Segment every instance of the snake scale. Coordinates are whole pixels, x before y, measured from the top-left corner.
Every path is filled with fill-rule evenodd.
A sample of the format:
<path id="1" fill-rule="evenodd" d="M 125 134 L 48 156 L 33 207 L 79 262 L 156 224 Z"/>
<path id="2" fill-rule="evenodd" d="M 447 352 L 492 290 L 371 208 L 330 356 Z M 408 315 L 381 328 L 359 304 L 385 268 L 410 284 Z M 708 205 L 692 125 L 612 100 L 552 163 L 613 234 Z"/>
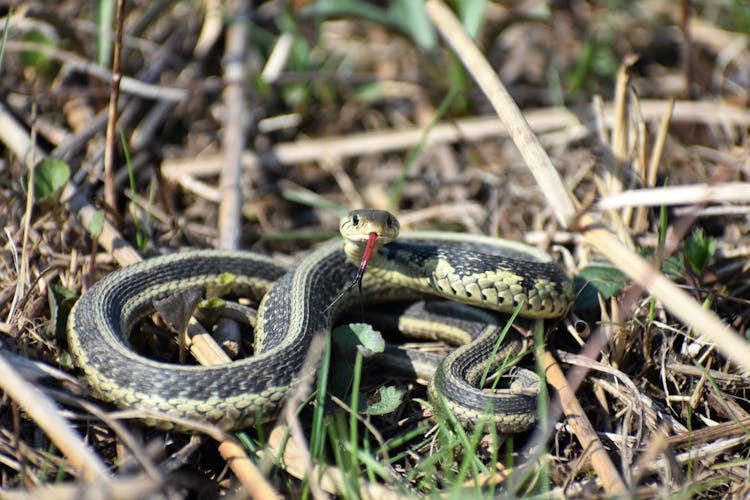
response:
<path id="1" fill-rule="evenodd" d="M 79 299 L 69 316 L 68 335 L 70 350 L 95 396 L 120 407 L 152 410 L 167 417 L 145 417 L 145 423 L 166 429 L 176 427 L 174 419 L 194 419 L 210 422 L 230 431 L 273 418 L 282 400 L 300 383 L 300 370 L 314 334 L 329 331 L 343 310 L 360 300 L 364 303 L 421 298 L 427 293 L 507 313 L 519 307 L 521 317 L 552 318 L 564 315 L 572 302 L 573 286 L 563 270 L 545 253 L 522 244 L 494 238 L 455 233 L 425 232 L 398 233 L 398 221 L 386 212 L 359 209 L 342 218 L 340 226 L 346 243 L 338 239 L 321 245 L 290 270 L 261 255 L 252 252 L 212 250 L 188 251 L 154 258 L 117 270 L 98 282 Z M 228 364 L 213 366 L 180 365 L 151 360 L 132 351 L 128 338 L 135 322 L 154 311 L 154 302 L 189 288 L 203 288 L 220 280 L 223 273 L 232 273 L 236 293 L 261 300 L 254 340 L 254 355 Z M 484 369 L 499 329 L 491 327 L 447 357 L 434 374 L 429 390 L 432 399 L 443 397 L 452 411 L 469 423 L 488 413 L 502 432 L 522 431 L 535 423 L 536 396 L 513 389 L 491 391 L 474 388 L 476 374 Z M 378 232 L 379 241 L 363 279 L 360 294 L 350 293 L 330 307 L 350 282 L 362 255 L 363 243 L 371 232 Z M 526 389 L 536 382 L 519 371 L 518 380 Z"/>

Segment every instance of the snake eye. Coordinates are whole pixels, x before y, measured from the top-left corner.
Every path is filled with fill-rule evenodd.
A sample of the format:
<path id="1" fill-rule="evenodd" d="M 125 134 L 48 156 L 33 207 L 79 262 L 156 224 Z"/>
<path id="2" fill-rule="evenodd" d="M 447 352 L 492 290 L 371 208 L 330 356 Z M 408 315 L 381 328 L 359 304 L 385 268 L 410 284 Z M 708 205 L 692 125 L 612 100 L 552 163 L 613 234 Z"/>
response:
<path id="1" fill-rule="evenodd" d="M 360 220 L 359 216 L 357 214 L 353 214 L 351 220 L 353 225 L 356 226 L 359 224 Z"/>

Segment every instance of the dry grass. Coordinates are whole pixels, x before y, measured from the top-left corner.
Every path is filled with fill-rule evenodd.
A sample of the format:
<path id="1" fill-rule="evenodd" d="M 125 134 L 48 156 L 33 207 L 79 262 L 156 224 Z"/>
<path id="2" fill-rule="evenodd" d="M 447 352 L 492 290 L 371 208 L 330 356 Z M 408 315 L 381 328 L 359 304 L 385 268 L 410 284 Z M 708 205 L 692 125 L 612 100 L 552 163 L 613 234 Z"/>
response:
<path id="1" fill-rule="evenodd" d="M 692 5 L 692 17 L 672 4 L 643 3 L 612 11 L 577 2 L 541 17 L 521 2 L 511 8 L 489 5 L 477 46 L 441 1 L 429 0 L 425 9 L 445 44 L 428 52 L 385 25 L 348 17 L 323 20 L 270 1 L 248 10 L 243 1 L 222 10 L 212 4 L 126 5 L 119 103 L 113 106 L 111 73 L 96 65 L 96 30 L 88 4 L 64 1 L 54 11 L 43 3 L 22 5 L 12 13 L 0 71 L 0 220 L 3 229 L 0 277 L 0 485 L 12 498 L 33 490 L 38 496 L 75 497 L 83 491 L 116 497 L 237 495 L 261 498 L 328 495 L 382 497 L 508 492 L 559 497 L 609 496 L 729 498 L 747 496 L 750 437 L 748 312 L 750 69 L 746 7 Z M 585 289 L 574 313 L 562 323 L 546 325 L 546 342 L 534 352 L 553 391 L 547 418 L 536 431 L 514 437 L 495 460 L 485 439 L 475 448 L 479 465 L 472 469 L 461 452 L 443 454 L 442 427 L 431 435 L 420 383 L 365 374 L 363 388 L 368 397 L 387 382 L 412 390 L 398 413 L 361 423 L 372 438 L 363 438 L 359 468 L 347 469 L 329 446 L 324 462 L 306 448 L 311 426 L 309 408 L 297 419 L 290 410 L 274 427 L 250 431 L 246 442 L 204 425 L 192 436 L 158 432 L 136 424 L 143 412 L 115 411 L 87 397 L 67 352 L 63 318 L 76 295 L 112 269 L 154 254 L 185 247 L 236 246 L 270 254 L 291 264 L 325 235 L 334 233 L 341 209 L 362 206 L 392 209 L 409 228 L 442 228 L 522 239 L 555 253 Z M 73 173 L 61 196 L 33 203 L 25 188 L 39 159 L 49 156 L 63 158 Z M 604 262 L 613 293 L 596 296 L 583 276 Z M 103 206 L 107 216 L 96 239 L 87 231 Z M 115 114 L 127 145 L 128 167 L 119 136 L 113 136 Z M 340 410 L 331 410 L 327 433 L 338 427 Z M 28 33 L 40 33 L 57 44 L 43 46 Z M 400 439 L 405 441 L 384 454 L 373 450 Z M 44 63 L 30 64 L 28 53 L 44 54 Z M 202 363 L 214 363 L 210 339 Z M 699 254 L 711 244 L 716 248 L 704 263 Z M 454 96 L 445 111 L 440 105 L 446 95 Z"/>

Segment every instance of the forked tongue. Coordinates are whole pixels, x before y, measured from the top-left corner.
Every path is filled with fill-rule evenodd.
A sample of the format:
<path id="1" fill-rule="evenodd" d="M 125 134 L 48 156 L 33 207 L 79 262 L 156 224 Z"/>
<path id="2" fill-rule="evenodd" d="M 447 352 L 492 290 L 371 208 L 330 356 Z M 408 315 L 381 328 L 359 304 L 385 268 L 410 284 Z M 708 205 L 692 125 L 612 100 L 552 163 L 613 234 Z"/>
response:
<path id="1" fill-rule="evenodd" d="M 324 312 L 331 308 L 335 304 L 347 293 L 355 286 L 359 286 L 361 294 L 361 285 L 364 274 L 372 254 L 378 236 L 376 232 L 369 232 L 368 240 L 364 250 L 358 271 L 355 277 L 348 287 L 341 291 L 325 309 Z"/>

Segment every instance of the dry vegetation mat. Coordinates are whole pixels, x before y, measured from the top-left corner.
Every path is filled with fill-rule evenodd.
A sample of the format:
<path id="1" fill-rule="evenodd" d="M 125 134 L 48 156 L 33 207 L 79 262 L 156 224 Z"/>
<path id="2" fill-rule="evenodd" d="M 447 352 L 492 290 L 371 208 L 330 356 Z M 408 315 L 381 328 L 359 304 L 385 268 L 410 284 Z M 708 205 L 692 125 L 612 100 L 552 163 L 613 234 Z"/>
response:
<path id="1" fill-rule="evenodd" d="M 743 2 L 539 2 L 441 1 L 89 2 L 63 1 L 0 4 L 0 485 L 2 497 L 239 498 L 606 497 L 742 498 L 749 495 L 750 453 L 750 258 L 750 8 Z M 536 426 L 528 432 L 502 436 L 491 426 L 466 429 L 430 404 L 424 379 L 378 366 L 339 334 L 312 342 L 307 362 L 319 375 L 300 385 L 269 421 L 232 434 L 202 421 L 178 421 L 187 432 L 163 431 L 143 424 L 164 416 L 141 409 L 113 407 L 94 399 L 70 353 L 65 325 L 72 306 L 88 288 L 119 267 L 188 248 L 238 248 L 264 254 L 290 267 L 323 241 L 336 236 L 340 215 L 363 206 L 396 213 L 403 227 L 491 235 L 522 241 L 553 254 L 576 283 L 576 303 L 567 316 L 557 320 L 512 322 L 530 345 L 519 363 L 543 376 Z M 252 334 L 217 340 L 196 325 L 175 328 L 190 331 L 189 353 L 156 313 L 137 328 L 131 342 L 143 355 L 176 363 L 218 364 L 251 354 Z M 382 325 L 387 340 L 416 351 L 443 354 L 453 348 L 441 342 L 406 342 Z M 376 312 L 364 307 L 351 313 L 355 320 L 375 320 Z M 351 328 L 364 339 L 372 332 L 362 325 Z"/>

